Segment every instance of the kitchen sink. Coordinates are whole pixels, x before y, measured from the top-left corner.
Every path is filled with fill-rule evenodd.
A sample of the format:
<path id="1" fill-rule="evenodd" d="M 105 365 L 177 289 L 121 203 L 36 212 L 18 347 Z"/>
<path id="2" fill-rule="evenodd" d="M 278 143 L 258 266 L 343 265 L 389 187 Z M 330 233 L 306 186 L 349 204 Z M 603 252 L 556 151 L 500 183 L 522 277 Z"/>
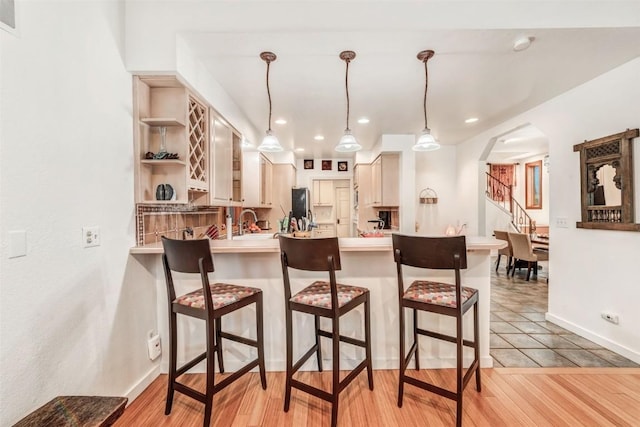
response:
<path id="1" fill-rule="evenodd" d="M 237 236 L 233 236 L 232 240 L 261 240 L 272 239 L 273 235 L 273 233 L 249 233 Z"/>

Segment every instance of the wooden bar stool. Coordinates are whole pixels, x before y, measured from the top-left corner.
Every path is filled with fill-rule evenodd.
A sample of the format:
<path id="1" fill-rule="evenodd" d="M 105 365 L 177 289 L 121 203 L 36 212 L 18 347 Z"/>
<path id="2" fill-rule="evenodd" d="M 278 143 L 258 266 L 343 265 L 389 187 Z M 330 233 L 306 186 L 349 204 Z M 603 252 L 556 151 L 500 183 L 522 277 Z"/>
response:
<path id="1" fill-rule="evenodd" d="M 398 401 L 398 406 L 402 407 L 403 400 L 404 382 L 456 401 L 457 405 L 456 415 L 457 427 L 462 425 L 462 412 L 463 392 L 472 375 L 475 373 L 477 391 L 481 391 L 479 360 L 478 305 L 478 290 L 461 286 L 460 270 L 467 268 L 465 236 L 445 237 L 427 237 L 392 234 L 394 256 L 397 267 L 399 305 L 400 359 Z M 456 388 L 454 392 L 406 375 L 406 370 L 411 358 L 415 355 L 415 369 L 419 371 L 419 334 L 456 344 L 457 353 Z M 455 285 L 424 280 L 415 280 L 405 292 L 402 265 L 426 269 L 455 270 Z M 456 318 L 456 336 L 451 336 L 418 327 L 418 310 L 441 314 Z M 405 323 L 404 308 L 413 309 L 413 342 L 407 355 L 405 352 Z M 474 341 L 463 340 L 463 315 L 473 306 L 474 328 Z M 474 348 L 474 359 L 463 377 L 463 345 Z"/>
<path id="2" fill-rule="evenodd" d="M 331 426 L 335 427 L 337 423 L 339 393 L 364 369 L 367 369 L 369 388 L 373 391 L 373 378 L 371 357 L 370 310 L 369 289 L 336 283 L 335 271 L 342 269 L 337 238 L 323 238 L 311 239 L 286 237 L 280 234 L 279 239 L 284 283 L 286 316 L 286 378 L 284 411 L 288 413 L 292 387 L 332 403 Z M 322 372 L 321 346 L 320 337 L 332 338 L 333 372 L 331 393 L 294 379 L 293 376 L 312 355 L 316 354 L 319 372 Z M 297 362 L 293 363 L 293 342 L 292 315 L 293 311 L 311 314 L 315 317 L 315 343 Z M 365 341 L 339 335 L 339 318 L 364 302 Z M 340 341 L 353 345 L 365 348 L 365 359 L 340 382 L 340 371 L 339 346 Z M 292 296 L 289 274 L 289 268 L 310 271 L 325 271 L 329 273 L 329 281 L 316 281 Z M 320 317 L 332 319 L 332 331 L 328 332 L 320 329 Z"/>
<path id="3" fill-rule="evenodd" d="M 266 389 L 263 335 L 263 301 L 261 289 L 221 283 L 209 284 L 208 273 L 215 271 L 208 239 L 196 240 L 173 240 L 161 237 L 164 249 L 163 260 L 168 296 L 170 346 L 168 387 L 165 411 L 165 415 L 170 415 L 175 390 L 205 404 L 205 411 L 203 423 L 205 427 L 209 426 L 212 410 L 213 396 L 237 379 L 255 367 L 259 367 L 262 388 Z M 206 351 L 177 369 L 177 313 L 205 320 L 206 324 Z M 257 348 L 257 358 L 215 385 L 214 379 L 215 367 L 214 353 L 217 353 L 219 372 L 224 373 L 222 338 Z M 257 338 L 254 340 L 222 331 L 221 324 L 222 316 L 255 303 L 256 315 Z M 204 394 L 177 381 L 178 377 L 206 358 L 206 390 Z M 202 288 L 176 298 L 172 272 L 191 273 L 200 273 Z"/>

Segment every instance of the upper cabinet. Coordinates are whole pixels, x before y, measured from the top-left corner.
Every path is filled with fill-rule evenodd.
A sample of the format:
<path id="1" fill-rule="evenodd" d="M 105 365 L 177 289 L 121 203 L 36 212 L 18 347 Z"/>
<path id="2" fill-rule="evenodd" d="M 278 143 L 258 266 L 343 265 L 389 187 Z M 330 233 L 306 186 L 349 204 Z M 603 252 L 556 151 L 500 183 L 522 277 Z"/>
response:
<path id="1" fill-rule="evenodd" d="M 373 206 L 395 207 L 399 206 L 399 154 L 380 154 L 371 165 L 371 198 Z"/>
<path id="2" fill-rule="evenodd" d="M 333 181 L 329 180 L 313 180 L 312 200 L 314 206 L 333 206 L 334 202 L 333 190 Z"/>
<path id="3" fill-rule="evenodd" d="M 242 168 L 241 139 L 237 132 L 232 129 L 224 120 L 211 109 L 210 112 L 210 142 L 212 156 L 211 183 L 211 205 L 234 206 L 240 206 L 242 203 Z"/>
<path id="4" fill-rule="evenodd" d="M 162 202 L 207 204 L 209 183 L 208 110 L 204 103 L 179 82 L 174 76 L 134 76 L 134 141 L 137 160 L 135 164 L 135 197 L 137 202 L 164 203 Z"/>
<path id="5" fill-rule="evenodd" d="M 257 207 L 270 208 L 273 206 L 273 186 L 272 182 L 273 176 L 273 164 L 262 154 L 258 152 L 244 152 L 242 155 L 242 186 L 244 197 L 243 205 L 247 207 L 259 208 Z"/>

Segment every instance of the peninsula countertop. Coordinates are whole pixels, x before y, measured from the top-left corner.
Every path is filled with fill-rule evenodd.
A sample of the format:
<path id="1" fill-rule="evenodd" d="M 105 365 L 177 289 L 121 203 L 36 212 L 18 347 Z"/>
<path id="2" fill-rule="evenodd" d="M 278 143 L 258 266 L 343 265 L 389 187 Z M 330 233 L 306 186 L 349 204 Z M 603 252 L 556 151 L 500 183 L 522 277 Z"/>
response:
<path id="1" fill-rule="evenodd" d="M 212 253 L 277 253 L 279 250 L 278 238 L 240 238 L 242 239 L 222 240 L 211 240 L 211 249 Z M 392 237 L 361 238 L 363 237 L 345 237 L 339 239 L 339 244 L 341 252 L 367 252 L 392 251 Z M 466 236 L 467 251 L 484 251 L 497 250 L 506 247 L 507 243 L 492 237 L 474 236 Z M 130 249 L 130 254 L 163 254 L 162 244 L 159 242 L 140 246 L 135 246 Z"/>

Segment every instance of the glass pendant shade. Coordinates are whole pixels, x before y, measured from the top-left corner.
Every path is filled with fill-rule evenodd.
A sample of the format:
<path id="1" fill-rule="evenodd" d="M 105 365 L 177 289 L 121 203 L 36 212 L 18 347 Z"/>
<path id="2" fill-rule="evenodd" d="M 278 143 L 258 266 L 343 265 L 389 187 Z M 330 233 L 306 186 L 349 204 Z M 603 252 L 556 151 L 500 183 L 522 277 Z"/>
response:
<path id="1" fill-rule="evenodd" d="M 414 146 L 412 147 L 413 151 L 433 151 L 439 149 L 440 145 L 430 133 L 430 129 L 426 128 L 422 132 L 419 138 Z"/>
<path id="2" fill-rule="evenodd" d="M 335 147 L 335 151 L 340 152 L 353 152 L 358 151 L 362 148 L 355 138 L 352 134 L 350 130 L 346 129 L 344 134 L 341 138 L 338 145 Z"/>
<path id="3" fill-rule="evenodd" d="M 275 135 L 273 135 L 272 131 L 268 130 L 265 136 L 260 145 L 257 149 L 262 152 L 279 152 L 283 151 L 283 149 Z"/>

